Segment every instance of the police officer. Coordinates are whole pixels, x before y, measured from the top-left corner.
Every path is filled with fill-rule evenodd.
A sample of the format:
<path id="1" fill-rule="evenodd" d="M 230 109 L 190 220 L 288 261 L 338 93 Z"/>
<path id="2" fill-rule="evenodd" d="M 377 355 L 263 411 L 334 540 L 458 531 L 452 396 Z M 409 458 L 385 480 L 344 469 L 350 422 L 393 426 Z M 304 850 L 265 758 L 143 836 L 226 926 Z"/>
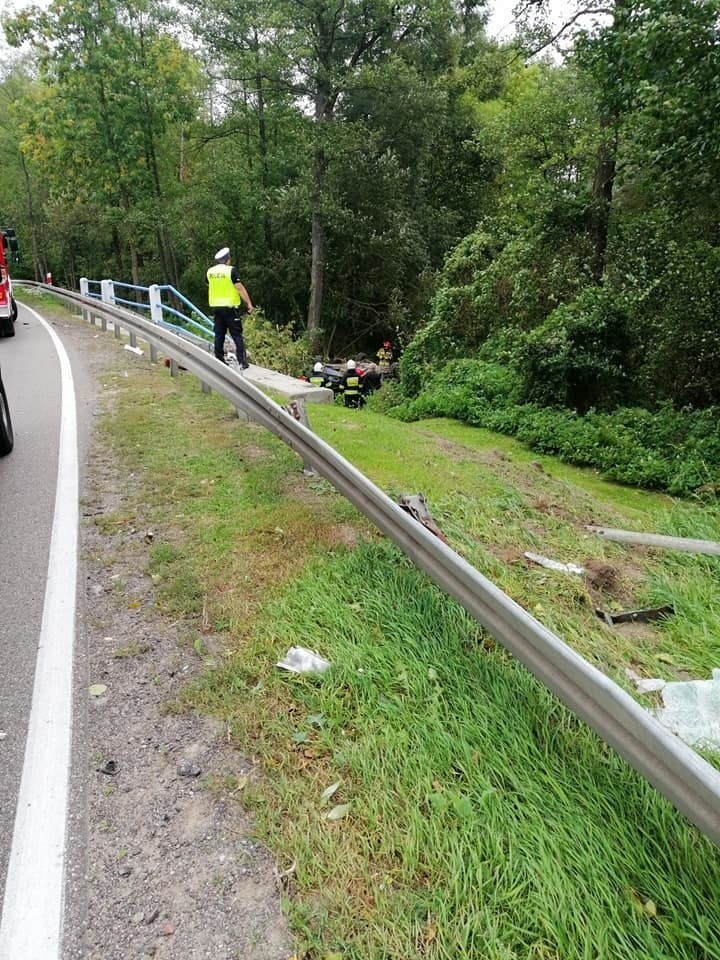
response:
<path id="1" fill-rule="evenodd" d="M 217 359 L 225 364 L 224 347 L 226 334 L 229 330 L 236 347 L 238 363 L 243 370 L 248 368 L 240 313 L 239 309 L 241 302 L 245 304 L 248 313 L 252 313 L 254 308 L 250 298 L 244 286 L 241 282 L 237 268 L 232 266 L 229 247 L 224 247 L 215 254 L 215 264 L 208 269 L 207 276 L 209 287 L 208 299 L 214 315 L 214 354 Z"/>

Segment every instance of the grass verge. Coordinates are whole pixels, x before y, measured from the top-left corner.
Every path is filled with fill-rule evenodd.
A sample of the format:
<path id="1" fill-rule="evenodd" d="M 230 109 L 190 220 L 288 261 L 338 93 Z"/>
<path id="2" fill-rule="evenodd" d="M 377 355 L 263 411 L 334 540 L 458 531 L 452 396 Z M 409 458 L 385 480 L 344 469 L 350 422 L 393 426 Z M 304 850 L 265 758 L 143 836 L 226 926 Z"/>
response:
<path id="1" fill-rule="evenodd" d="M 173 380 L 140 362 L 129 377 L 108 378 L 113 404 L 103 427 L 136 491 L 137 513 L 123 522 L 155 531 L 147 571 L 157 581 L 160 606 L 225 651 L 197 685 L 187 688 L 178 707 L 212 713 L 228 721 L 239 749 L 254 754 L 264 776 L 243 786 L 242 800 L 256 812 L 258 829 L 283 865 L 296 863 L 286 891 L 300 956 L 320 960 L 337 954 L 345 960 L 432 958 L 579 960 L 590 958 L 720 958 L 715 906 L 720 900 L 720 855 L 694 829 L 418 571 L 323 482 L 303 479 L 296 456 L 259 428 L 238 422 L 224 400 L 202 394 L 192 377 Z M 403 425 L 372 412 L 329 407 L 310 408 L 312 427 L 391 495 L 422 490 L 453 547 L 583 654 L 624 684 L 626 665 L 646 675 L 705 676 L 719 662 L 720 612 L 715 608 L 718 560 L 611 545 L 586 533 L 591 522 L 686 536 L 716 536 L 718 510 L 613 487 L 588 474 L 532 457 L 514 442 L 440 420 Z M 594 615 L 595 606 L 619 609 L 672 601 L 677 614 L 661 625 L 611 631 Z M 333 669 L 320 680 L 286 676 L 273 665 L 292 643 L 314 648 L 333 661 Z M 580 580 L 527 563 L 525 549 L 586 566 L 589 576 Z"/>

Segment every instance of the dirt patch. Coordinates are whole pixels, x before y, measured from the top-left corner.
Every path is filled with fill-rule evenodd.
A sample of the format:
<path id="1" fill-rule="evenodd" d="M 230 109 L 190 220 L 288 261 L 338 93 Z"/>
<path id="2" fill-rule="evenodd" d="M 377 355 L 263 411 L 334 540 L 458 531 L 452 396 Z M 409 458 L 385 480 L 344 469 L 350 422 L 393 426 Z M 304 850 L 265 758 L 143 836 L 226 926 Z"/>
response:
<path id="1" fill-rule="evenodd" d="M 645 578 L 645 574 L 641 569 L 629 562 L 620 562 L 611 564 L 606 561 L 588 557 L 582 564 L 587 572 L 587 583 L 590 594 L 596 604 L 601 606 L 611 600 L 622 607 L 630 609 L 637 605 L 637 597 Z"/>
<path id="2" fill-rule="evenodd" d="M 241 808 L 239 785 L 257 775 L 257 764 L 230 746 L 224 725 L 196 715 L 175 715 L 167 709 L 184 685 L 199 674 L 204 663 L 190 641 L 182 638 L 182 625 L 168 622 L 156 609 L 153 582 L 146 572 L 149 546 L 142 527 L 102 524 L 104 515 L 135 516 L 138 497 L 133 494 L 131 478 L 119 475 L 111 454 L 95 442 L 88 459 L 82 489 L 76 669 L 77 680 L 74 783 L 72 793 L 73 840 L 67 861 L 70 885 L 63 960 L 285 960 L 293 951 L 281 905 L 279 884 L 273 859 L 254 837 L 252 818 Z M 110 338 L 95 339 L 92 327 L 59 321 L 64 333 L 82 348 L 85 360 L 98 381 L 107 383 L 106 366 L 119 363 L 117 347 Z M 90 695 L 89 686 L 99 684 L 106 688 L 99 696 Z M 99 406 L 112 400 L 108 388 Z"/>
<path id="3" fill-rule="evenodd" d="M 578 518 L 576 514 L 557 502 L 546 498 L 531 498 L 528 505 L 534 510 L 539 513 L 547 515 L 559 520 L 567 521 L 574 524 L 578 524 Z"/>
<path id="4" fill-rule="evenodd" d="M 607 593 L 612 593 L 617 586 L 618 580 L 618 572 L 615 567 L 605 562 L 591 559 L 585 562 L 585 568 L 587 576 L 587 581 L 590 587 L 596 591 Z"/>
<path id="5" fill-rule="evenodd" d="M 352 524 L 334 524 L 325 531 L 325 541 L 330 549 L 335 546 L 343 546 L 349 548 L 354 548 L 362 538 L 362 534 Z"/>

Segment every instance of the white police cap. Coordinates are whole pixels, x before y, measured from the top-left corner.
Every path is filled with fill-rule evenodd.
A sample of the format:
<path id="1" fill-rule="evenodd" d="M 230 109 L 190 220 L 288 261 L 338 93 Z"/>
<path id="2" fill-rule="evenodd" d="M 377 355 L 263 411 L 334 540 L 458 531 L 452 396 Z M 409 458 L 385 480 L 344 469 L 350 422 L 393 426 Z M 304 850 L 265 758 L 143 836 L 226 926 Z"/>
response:
<path id="1" fill-rule="evenodd" d="M 220 249 L 215 255 L 215 260 L 219 261 L 223 260 L 230 255 L 230 250 L 227 246 Z"/>

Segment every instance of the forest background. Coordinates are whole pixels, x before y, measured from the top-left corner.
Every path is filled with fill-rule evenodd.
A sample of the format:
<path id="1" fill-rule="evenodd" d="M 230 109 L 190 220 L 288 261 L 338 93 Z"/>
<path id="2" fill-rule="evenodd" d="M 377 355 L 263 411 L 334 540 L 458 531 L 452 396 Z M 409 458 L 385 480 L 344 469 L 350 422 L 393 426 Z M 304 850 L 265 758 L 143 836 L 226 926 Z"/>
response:
<path id="1" fill-rule="evenodd" d="M 216 249 L 228 243 L 267 328 L 297 345 L 294 357 L 371 354 L 388 338 L 402 355 L 400 387 L 385 402 L 406 418 L 442 414 L 502 430 L 576 462 L 596 464 L 617 479 L 682 493 L 715 490 L 720 473 L 718 301 L 720 166 L 720 0 L 579 1 L 553 23 L 542 0 L 529 0 L 515 9 L 516 36 L 505 42 L 488 36 L 486 6 L 466 0 L 250 0 L 242 5 L 202 0 L 76 0 L 23 10 L 4 19 L 5 35 L 19 53 L 4 60 L 0 82 L 0 217 L 18 230 L 22 253 L 17 275 L 78 287 L 80 276 L 173 285 L 201 307 L 206 303 L 205 271 Z"/>

